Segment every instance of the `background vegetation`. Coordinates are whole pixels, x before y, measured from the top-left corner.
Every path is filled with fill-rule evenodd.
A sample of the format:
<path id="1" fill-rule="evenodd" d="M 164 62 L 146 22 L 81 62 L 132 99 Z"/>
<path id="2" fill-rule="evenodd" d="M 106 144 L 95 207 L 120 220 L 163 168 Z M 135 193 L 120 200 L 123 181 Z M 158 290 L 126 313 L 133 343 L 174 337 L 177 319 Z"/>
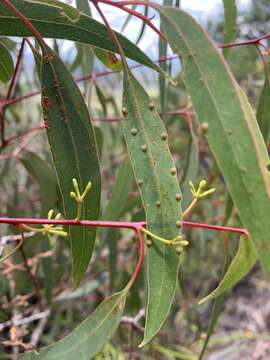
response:
<path id="1" fill-rule="evenodd" d="M 270 315 L 269 284 L 258 263 L 250 274 L 215 303 L 214 314 L 211 300 L 198 306 L 199 301 L 218 285 L 228 259 L 235 256 L 240 234 L 219 232 L 208 229 L 184 227 L 183 234 L 190 244 L 181 259 L 181 271 L 178 279 L 176 295 L 166 323 L 151 343 L 138 350 L 144 330 L 146 296 L 145 265 L 127 296 L 125 311 L 116 333 L 95 359 L 197 359 L 205 341 L 210 322 L 214 323 L 220 313 L 219 321 L 209 344 L 206 359 L 268 359 L 270 355 L 269 337 Z M 133 273 L 138 254 L 138 247 L 132 231 L 120 229 L 99 229 L 90 265 L 78 288 L 73 292 L 71 269 L 70 243 L 67 237 L 60 237 L 51 244 L 42 234 L 26 232 L 24 246 L 1 264 L 0 287 L 0 359 L 13 359 L 26 350 L 51 344 L 67 335 L 107 297 L 125 287 Z M 33 96 L 40 88 L 38 69 L 27 44 L 22 45 L 22 38 L 2 36 L 0 44 L 8 49 L 14 63 L 20 58 L 18 74 L 12 87 L 8 73 L 12 73 L 12 66 L 8 59 L 2 60 L 6 53 L 0 51 L 0 61 L 9 66 L 11 71 L 1 69 L 0 106 L 0 118 L 5 120 L 5 140 L 0 149 L 0 181 L 1 217 L 46 217 L 50 208 L 63 213 L 63 206 L 43 122 L 39 95 Z M 89 45 L 65 40 L 53 39 L 48 42 L 64 61 L 75 78 L 83 78 L 78 83 L 93 121 L 100 163 L 102 183 L 100 220 L 145 221 L 145 216 L 120 124 L 122 113 L 121 97 L 123 73 L 114 55 L 99 51 Z M 156 51 L 159 59 L 168 57 L 168 61 L 160 63 L 161 67 L 176 77 L 178 87 L 153 70 L 142 66 L 132 71 L 152 97 L 168 133 L 169 143 L 183 195 L 182 208 L 186 209 L 191 199 L 188 179 L 197 185 L 201 179 L 206 179 L 208 188 L 216 188 L 215 193 L 201 200 L 188 219 L 196 222 L 234 227 L 243 227 L 215 159 L 205 137 L 204 122 L 200 124 L 194 114 L 190 98 L 180 74 L 182 64 L 165 41 L 159 38 Z M 269 83 L 267 77 L 269 42 L 267 37 L 260 47 L 252 45 L 231 47 L 225 55 L 231 71 L 260 118 L 266 144 L 269 145 L 269 126 L 270 100 Z M 252 1 L 242 13 L 238 12 L 236 37 L 226 42 L 234 42 L 257 38 L 270 32 L 270 6 L 267 0 Z M 1 224 L 0 231 L 1 256 L 7 254 L 20 240 L 20 233 L 13 225 Z M 216 45 L 224 43 L 224 11 L 208 18 L 207 28 Z M 138 22 L 136 38 L 139 46 L 145 41 L 145 26 Z M 89 11 L 86 1 L 76 1 L 79 8 Z M 137 6 L 137 10 L 150 16 L 153 11 Z M 122 26 L 128 28 L 131 23 L 128 14 Z M 33 40 L 33 46 L 40 47 Z M 72 191 L 72 182 L 68 180 Z"/>

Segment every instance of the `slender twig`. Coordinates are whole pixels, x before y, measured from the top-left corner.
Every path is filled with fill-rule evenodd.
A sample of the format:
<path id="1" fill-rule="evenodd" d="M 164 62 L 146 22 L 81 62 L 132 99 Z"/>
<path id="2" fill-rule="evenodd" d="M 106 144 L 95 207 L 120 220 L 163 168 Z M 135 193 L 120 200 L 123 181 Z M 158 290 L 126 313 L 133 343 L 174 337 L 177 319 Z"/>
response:
<path id="1" fill-rule="evenodd" d="M 6 328 L 13 326 L 19 326 L 26 325 L 32 322 L 42 319 L 47 318 L 50 314 L 50 310 L 48 309 L 45 310 L 39 313 L 35 313 L 27 317 L 21 318 L 15 318 L 2 323 L 0 323 L 0 331 L 4 330 Z"/>
<path id="2" fill-rule="evenodd" d="M 75 81 L 78 82 L 95 79 L 100 77 L 109 76 L 117 73 L 120 71 L 114 70 L 107 70 L 105 71 L 97 72 L 81 77 L 76 78 Z M 40 94 L 42 92 L 38 91 L 33 92 L 13 99 L 7 100 L 2 101 L 1 105 L 5 107 L 7 107 Z M 161 63 L 167 61 L 172 61 L 176 59 L 179 59 L 179 56 L 175 55 L 173 56 L 163 57 L 154 61 L 156 63 Z M 131 68 L 129 69 L 135 69 L 146 66 L 142 64 L 137 64 L 129 67 Z"/>
<path id="3" fill-rule="evenodd" d="M 229 48 L 242 46 L 251 45 L 257 45 L 264 46 L 261 43 L 262 40 L 265 40 L 270 38 L 270 34 L 266 34 L 264 35 L 253 39 L 236 42 L 233 43 L 223 44 L 218 45 L 219 48 Z"/>
<path id="4" fill-rule="evenodd" d="M 121 2 L 117 2 L 109 0 L 99 0 L 98 2 L 101 3 L 118 8 L 140 19 L 146 24 L 155 32 L 161 37 L 167 41 L 168 40 L 165 34 L 164 34 L 152 23 L 150 18 L 149 18 L 137 11 L 136 10 L 125 7 Z M 91 2 L 96 2 L 96 1 L 91 0 L 93 1 Z"/>
<path id="5" fill-rule="evenodd" d="M 10 144 L 16 140 L 20 138 L 24 137 L 34 132 L 36 132 L 40 130 L 45 129 L 44 125 L 39 125 L 34 127 L 27 129 L 29 130 L 21 131 L 17 132 L 16 134 L 6 139 L 6 146 Z"/>
<path id="6" fill-rule="evenodd" d="M 16 63 L 12 77 L 7 93 L 6 100 L 9 100 L 12 96 L 15 86 L 19 71 L 23 55 L 24 48 L 25 44 L 25 38 L 23 38 L 18 54 L 17 58 Z"/>
<path id="7" fill-rule="evenodd" d="M 23 224 L 42 225 L 46 224 L 59 225 L 65 226 L 66 225 L 76 226 L 99 227 L 123 228 L 136 230 L 139 229 L 147 223 L 143 222 L 139 222 L 117 221 L 97 221 L 83 220 L 77 221 L 73 220 L 61 219 L 57 220 L 53 219 L 39 218 L 18 218 L 0 217 L 0 223 L 11 224 Z M 203 228 L 211 230 L 228 232 L 237 233 L 248 236 L 249 235 L 247 230 L 242 228 L 238 228 L 207 224 L 205 223 L 199 223 L 183 220 L 183 226 L 192 228 Z"/>

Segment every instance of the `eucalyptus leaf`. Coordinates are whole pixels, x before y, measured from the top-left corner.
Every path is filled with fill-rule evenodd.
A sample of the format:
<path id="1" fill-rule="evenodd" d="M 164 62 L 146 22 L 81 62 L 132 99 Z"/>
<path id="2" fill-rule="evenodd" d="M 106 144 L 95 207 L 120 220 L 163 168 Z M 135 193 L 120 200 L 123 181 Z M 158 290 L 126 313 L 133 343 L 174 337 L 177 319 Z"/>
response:
<path id="1" fill-rule="evenodd" d="M 9 51 L 6 47 L 7 46 L 3 45 L 0 41 L 0 82 L 1 82 L 5 83 L 9 81 L 13 73 L 14 69 L 13 60 L 11 55 Z"/>
<path id="2" fill-rule="evenodd" d="M 270 174 L 267 168 L 269 161 L 268 153 L 253 110 L 242 90 L 233 77 L 222 56 L 209 38 L 207 34 L 192 17 L 179 9 L 154 5 L 160 12 L 165 32 L 174 51 L 181 56 L 183 69 L 182 77 L 200 122 L 207 130 L 205 136 L 220 168 L 244 226 L 248 231 L 254 243 L 265 273 L 270 277 L 270 224 L 269 220 L 270 206 Z"/>
<path id="3" fill-rule="evenodd" d="M 122 122 L 125 139 L 146 215 L 147 227 L 153 234 L 169 239 L 174 238 L 182 232 L 177 226 L 181 219 L 180 190 L 176 175 L 176 169 L 167 142 L 167 133 L 154 104 L 145 91 L 129 70 L 125 68 L 123 92 L 123 109 L 124 121 Z M 144 339 L 141 346 L 147 344 L 158 332 L 167 318 L 174 297 L 180 264 L 180 256 L 176 253 L 176 249 L 154 240 L 147 254 L 147 267 L 148 299 L 146 313 L 146 321 Z"/>
<path id="4" fill-rule="evenodd" d="M 113 52 L 118 52 L 105 26 L 99 22 L 90 17 L 86 14 L 73 7 L 57 0 L 41 0 L 37 1 L 21 0 L 9 0 L 32 24 L 40 33 L 42 37 L 49 38 L 66 39 L 85 43 Z M 32 36 L 32 34 L 25 26 L 22 21 L 0 2 L 0 36 L 17 36 L 21 37 Z M 159 72 L 166 75 L 162 69 L 156 64 L 135 45 L 122 35 L 116 32 L 118 38 L 126 56 Z"/>
<path id="5" fill-rule="evenodd" d="M 73 332 L 64 338 L 57 342 L 41 349 L 39 352 L 35 351 L 27 352 L 18 358 L 21 360 L 32 360 L 36 359 L 45 360 L 72 360 L 76 359 L 85 360 L 90 360 L 100 351 L 113 335 L 119 324 L 124 309 L 126 297 L 126 290 L 115 294 L 103 301 L 91 315 L 85 319 L 82 323 L 77 326 Z"/>
<path id="6" fill-rule="evenodd" d="M 77 205 L 70 195 L 70 191 L 73 190 L 72 183 L 72 179 L 77 179 L 81 194 L 90 180 L 93 185 L 90 192 L 84 200 L 82 212 L 82 219 L 97 220 L 99 216 L 101 183 L 98 154 L 94 130 L 90 120 L 89 113 L 83 98 L 77 86 L 68 70 L 57 55 L 48 47 L 46 53 L 42 58 L 41 74 L 42 96 L 42 105 L 46 129 L 55 168 L 64 206 L 64 214 L 67 219 L 75 219 Z M 96 233 L 96 228 L 76 226 L 71 226 L 70 231 L 72 258 L 73 285 L 77 287 L 87 268 L 93 251 Z"/>

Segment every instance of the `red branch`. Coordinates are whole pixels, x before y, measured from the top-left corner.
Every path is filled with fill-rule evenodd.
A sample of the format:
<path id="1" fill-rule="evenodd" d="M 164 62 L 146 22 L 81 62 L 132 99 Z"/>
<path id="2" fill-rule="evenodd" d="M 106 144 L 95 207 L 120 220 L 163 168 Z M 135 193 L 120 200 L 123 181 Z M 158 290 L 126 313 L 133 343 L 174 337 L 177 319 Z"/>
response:
<path id="1" fill-rule="evenodd" d="M 0 104 L 0 108 L 7 107 L 15 104 L 19 102 L 27 99 L 40 94 L 42 92 L 38 91 L 36 91 L 26 95 L 12 99 L 8 100 L 1 100 Z M 81 77 L 76 78 L 75 81 L 78 82 L 95 79 L 100 77 L 109 76 L 119 72 L 118 70 L 105 70 L 107 71 L 98 72 L 94 73 Z M 163 57 L 154 61 L 156 63 L 160 63 L 177 59 L 179 59 L 179 56 L 175 55 L 173 56 Z M 131 68 L 129 69 L 136 69 L 144 66 L 146 65 L 141 64 L 137 64 L 129 67 Z"/>
<path id="2" fill-rule="evenodd" d="M 264 46 L 261 43 L 262 40 L 265 40 L 270 38 L 270 34 L 266 34 L 266 35 L 261 36 L 253 39 L 241 41 L 239 42 L 224 44 L 222 44 L 217 47 L 222 48 L 228 48 L 242 46 L 248 45 L 252 45 L 259 46 L 257 45 Z"/>
<path id="3" fill-rule="evenodd" d="M 97 227 L 102 227 L 121 228 L 132 229 L 136 231 L 140 230 L 147 223 L 143 222 L 113 221 L 98 221 L 82 220 L 80 221 L 64 219 L 57 220 L 53 219 L 31 218 L 14 218 L 0 217 L 0 223 L 11 224 L 16 225 L 21 224 L 44 225 L 44 224 L 51 225 L 63 225 L 61 226 L 70 225 L 76 226 Z M 198 223 L 187 221 L 183 221 L 183 225 L 186 227 L 195 228 L 201 228 L 218 231 L 237 233 L 247 236 L 249 235 L 246 229 L 214 225 L 211 225 L 203 223 Z"/>

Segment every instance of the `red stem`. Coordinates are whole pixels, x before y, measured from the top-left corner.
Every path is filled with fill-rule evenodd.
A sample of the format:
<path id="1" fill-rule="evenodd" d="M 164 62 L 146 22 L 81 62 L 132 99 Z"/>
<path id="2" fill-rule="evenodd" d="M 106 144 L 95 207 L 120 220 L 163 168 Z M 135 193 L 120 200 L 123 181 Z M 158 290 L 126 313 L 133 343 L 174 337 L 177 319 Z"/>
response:
<path id="1" fill-rule="evenodd" d="M 240 42 L 231 43 L 227 44 L 222 44 L 217 47 L 221 48 L 228 48 L 240 46 L 249 45 L 263 45 L 259 43 L 263 40 L 268 39 L 270 38 L 270 34 L 265 34 L 267 35 L 264 35 L 254 39 L 242 41 Z"/>
<path id="2" fill-rule="evenodd" d="M 41 130 L 45 128 L 44 125 L 39 125 L 24 131 L 20 131 L 16 133 L 16 134 L 5 140 L 6 146 L 13 142 L 15 140 L 25 136 L 33 132 L 35 132 Z"/>
<path id="3" fill-rule="evenodd" d="M 97 2 L 103 3 L 107 5 L 113 6 L 122 10 L 140 19 L 144 22 L 155 32 L 166 41 L 168 40 L 166 36 L 160 30 L 154 26 L 149 18 L 138 12 L 132 9 L 125 7 L 122 3 L 116 2 L 109 0 L 100 0 Z"/>
<path id="4" fill-rule="evenodd" d="M 20 224 L 45 225 L 43 224 L 54 225 L 72 225 L 76 226 L 99 227 L 104 227 L 121 228 L 132 229 L 136 231 L 140 230 L 146 223 L 144 222 L 113 221 L 98 221 L 82 220 L 80 221 L 63 219 L 59 220 L 50 219 L 34 218 L 14 218 L 0 217 L 0 223 L 11 224 L 15 225 Z M 189 221 L 183 221 L 183 225 L 186 227 L 194 228 L 202 228 L 211 230 L 228 232 L 237 233 L 248 236 L 249 235 L 247 230 L 242 228 L 237 228 L 222 226 L 208 224 L 202 223 L 197 223 Z"/>
<path id="5" fill-rule="evenodd" d="M 12 78 L 9 86 L 6 98 L 6 100 L 9 100 L 11 97 L 14 90 L 14 89 L 18 74 L 21 62 L 24 48 L 25 42 L 25 38 L 23 38 L 18 54 L 16 63 Z"/>
<path id="6" fill-rule="evenodd" d="M 79 82 L 94 79 L 99 77 L 108 76 L 116 73 L 120 71 L 114 70 L 108 70 L 106 71 L 98 72 L 94 73 L 75 79 L 76 82 Z M 24 100 L 40 94 L 42 92 L 38 91 L 13 99 L 11 99 L 7 101 L 5 100 L 1 102 L 2 107 L 6 107 L 17 103 Z M 163 57 L 154 61 L 156 63 L 161 63 L 167 61 L 171 61 L 177 59 L 179 59 L 179 56 L 175 55 L 173 56 Z M 134 69 L 139 68 L 144 66 L 146 65 L 141 64 L 137 64 L 129 67 L 131 68 L 129 69 Z"/>
<path id="7" fill-rule="evenodd" d="M 131 284 L 131 287 L 137 278 L 141 270 L 143 262 L 144 256 L 144 240 L 143 235 L 139 227 L 136 230 L 136 234 L 139 241 L 139 258 L 135 269 L 129 282 L 130 286 Z"/>

